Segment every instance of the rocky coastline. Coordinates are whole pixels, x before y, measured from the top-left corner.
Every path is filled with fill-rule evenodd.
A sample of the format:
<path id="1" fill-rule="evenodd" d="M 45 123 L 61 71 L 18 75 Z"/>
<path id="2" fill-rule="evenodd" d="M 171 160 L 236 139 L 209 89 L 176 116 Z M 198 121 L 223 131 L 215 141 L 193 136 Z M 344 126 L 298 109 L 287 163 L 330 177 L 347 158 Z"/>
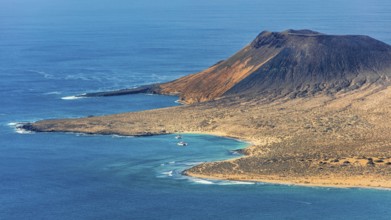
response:
<path id="1" fill-rule="evenodd" d="M 116 91 L 84 94 L 88 97 L 150 93 L 169 95 L 179 95 L 181 102 L 187 105 L 144 111 L 74 119 L 63 119 L 45 120 L 23 125 L 24 129 L 37 132 L 72 132 L 92 134 L 111 134 L 135 136 L 146 136 L 179 133 L 193 133 L 208 134 L 235 138 L 247 141 L 252 144 L 245 149 L 239 151 L 243 156 L 233 160 L 204 163 L 186 170 L 183 174 L 195 177 L 317 186 L 391 188 L 391 76 L 391 46 L 366 36 L 338 36 L 328 35 L 308 30 L 289 30 L 282 32 L 262 32 L 253 42 L 231 57 L 203 71 L 170 82 Z"/>

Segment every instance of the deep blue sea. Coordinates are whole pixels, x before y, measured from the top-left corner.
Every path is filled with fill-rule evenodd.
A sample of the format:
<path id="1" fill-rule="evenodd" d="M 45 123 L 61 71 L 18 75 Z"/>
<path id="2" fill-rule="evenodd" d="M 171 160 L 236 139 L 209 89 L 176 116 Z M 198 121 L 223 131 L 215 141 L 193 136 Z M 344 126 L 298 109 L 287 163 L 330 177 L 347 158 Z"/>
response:
<path id="1" fill-rule="evenodd" d="M 280 0 L 128 0 L 0 0 L 0 219 L 8 220 L 39 219 L 342 219 L 391 219 L 391 190 L 321 188 L 195 179 L 181 176 L 180 171 L 203 161 L 219 160 L 237 157 L 231 150 L 246 147 L 246 143 L 224 138 L 196 134 L 183 136 L 189 147 L 177 147 L 174 135 L 135 138 L 131 137 L 89 135 L 65 133 L 24 133 L 14 127 L 14 123 L 53 118 L 81 117 L 175 106 L 176 97 L 145 95 L 76 99 L 72 96 L 83 93 L 116 89 L 172 80 L 181 76 L 199 71 L 229 56 L 247 44 L 262 30 L 281 31 L 287 29 L 309 29 L 332 34 L 366 34 L 391 44 L 391 0 L 304 0 L 300 1 Z"/>

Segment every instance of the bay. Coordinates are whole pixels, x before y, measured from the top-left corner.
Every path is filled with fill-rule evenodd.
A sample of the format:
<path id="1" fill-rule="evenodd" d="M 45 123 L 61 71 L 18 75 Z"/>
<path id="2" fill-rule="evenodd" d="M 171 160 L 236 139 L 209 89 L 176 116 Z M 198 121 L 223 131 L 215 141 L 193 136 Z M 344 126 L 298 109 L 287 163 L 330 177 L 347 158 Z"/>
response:
<path id="1" fill-rule="evenodd" d="M 227 159 L 237 157 L 231 150 L 246 147 L 247 143 L 225 138 L 195 134 L 183 135 L 189 146 L 185 148 L 177 147 L 174 135 L 135 138 L 131 137 L 52 133 L 19 134 L 11 123 L 56 118 L 82 117 L 175 106 L 176 97 L 140 95 L 98 98 L 73 99 L 72 97 L 81 93 L 118 89 L 152 83 L 169 81 L 204 69 L 220 60 L 225 59 L 247 44 L 262 30 L 308 29 L 333 34 L 366 34 L 391 44 L 391 2 L 384 0 L 303 1 L 207 0 L 140 1 L 70 0 L 2 0 L 0 11 L 0 219 L 262 219 L 390 219 L 391 193 L 386 190 L 323 188 L 194 179 L 182 176 L 180 171 L 201 162 Z"/>

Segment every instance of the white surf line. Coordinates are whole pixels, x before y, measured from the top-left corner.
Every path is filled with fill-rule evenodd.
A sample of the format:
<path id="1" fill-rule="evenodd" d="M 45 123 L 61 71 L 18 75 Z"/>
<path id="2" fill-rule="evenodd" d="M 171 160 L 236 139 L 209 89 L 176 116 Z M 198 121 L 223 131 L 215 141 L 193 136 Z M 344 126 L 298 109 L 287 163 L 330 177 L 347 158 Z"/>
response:
<path id="1" fill-rule="evenodd" d="M 87 96 L 84 96 L 88 93 L 82 93 L 82 94 L 71 96 L 65 96 L 60 98 L 63 100 L 75 100 L 79 99 L 88 98 Z"/>
<path id="2" fill-rule="evenodd" d="M 22 128 L 22 126 L 27 122 L 11 122 L 7 124 L 9 127 L 13 128 L 16 133 L 23 134 L 31 134 L 35 132 L 33 132 Z"/>
<path id="3" fill-rule="evenodd" d="M 75 100 L 84 98 L 86 97 L 74 96 L 64 96 L 66 97 L 61 97 L 62 100 Z"/>

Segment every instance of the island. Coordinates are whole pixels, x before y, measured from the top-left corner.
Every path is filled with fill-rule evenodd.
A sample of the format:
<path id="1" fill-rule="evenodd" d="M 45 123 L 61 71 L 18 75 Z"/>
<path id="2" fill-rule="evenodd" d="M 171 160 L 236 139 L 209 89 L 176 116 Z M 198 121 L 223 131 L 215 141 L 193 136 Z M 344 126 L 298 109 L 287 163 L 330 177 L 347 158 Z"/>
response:
<path id="1" fill-rule="evenodd" d="M 81 96 L 104 96 L 149 93 L 178 96 L 184 105 L 146 111 L 73 119 L 56 119 L 39 121 L 23 125 L 24 129 L 41 132 L 79 132 L 93 134 L 113 134 L 139 136 L 178 133 L 194 133 L 209 134 L 230 137 L 248 141 L 250 146 L 242 150 L 243 156 L 237 159 L 204 163 L 183 171 L 185 175 L 203 178 L 235 180 L 318 186 L 349 187 L 374 187 L 391 188 L 391 46 L 368 36 L 354 35 L 329 35 L 309 30 L 288 30 L 281 32 L 263 31 L 249 44 L 228 59 L 219 62 L 204 71 L 186 76 L 170 82 L 114 91 L 95 93 L 88 93 Z"/>

